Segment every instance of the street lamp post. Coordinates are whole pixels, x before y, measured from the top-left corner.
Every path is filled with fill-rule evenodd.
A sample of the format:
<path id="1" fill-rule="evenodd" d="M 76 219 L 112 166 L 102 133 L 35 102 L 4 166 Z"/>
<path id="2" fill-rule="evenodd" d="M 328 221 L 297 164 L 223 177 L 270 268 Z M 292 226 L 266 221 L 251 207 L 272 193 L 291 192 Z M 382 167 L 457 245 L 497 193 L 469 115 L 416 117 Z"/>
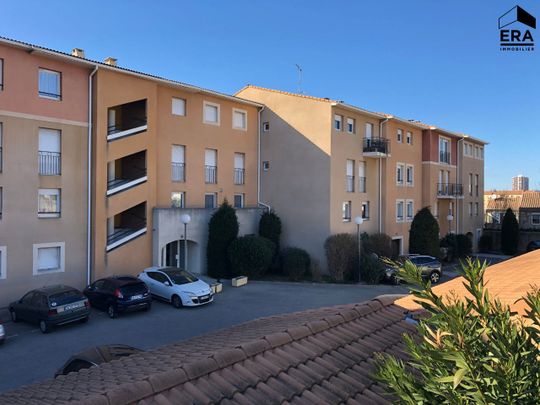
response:
<path id="1" fill-rule="evenodd" d="M 452 214 L 451 213 L 447 216 L 448 224 L 448 233 L 451 233 L 452 227 L 451 229 L 451 224 L 454 218 Z"/>
<path id="2" fill-rule="evenodd" d="M 187 270 L 187 225 L 191 222 L 191 218 L 189 214 L 182 214 L 180 217 L 181 222 L 184 224 L 184 270 Z"/>
<path id="3" fill-rule="evenodd" d="M 355 222 L 357 226 L 357 233 L 358 245 L 359 265 L 360 267 L 361 255 L 361 245 L 360 228 L 360 224 L 361 226 L 363 222 L 363 218 L 360 216 L 356 216 L 355 218 Z"/>

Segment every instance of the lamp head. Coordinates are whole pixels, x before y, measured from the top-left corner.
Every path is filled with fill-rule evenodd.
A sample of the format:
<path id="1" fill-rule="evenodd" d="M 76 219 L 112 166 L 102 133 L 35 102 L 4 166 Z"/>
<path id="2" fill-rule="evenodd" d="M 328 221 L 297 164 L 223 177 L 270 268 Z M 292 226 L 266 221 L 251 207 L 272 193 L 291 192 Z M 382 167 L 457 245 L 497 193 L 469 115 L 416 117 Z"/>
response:
<path id="1" fill-rule="evenodd" d="M 180 219 L 182 223 L 187 225 L 191 220 L 191 218 L 189 214 L 182 214 L 180 217 Z"/>
<path id="2" fill-rule="evenodd" d="M 362 225 L 363 221 L 363 218 L 361 216 L 357 216 L 356 218 L 355 216 L 355 223 L 358 225 Z"/>

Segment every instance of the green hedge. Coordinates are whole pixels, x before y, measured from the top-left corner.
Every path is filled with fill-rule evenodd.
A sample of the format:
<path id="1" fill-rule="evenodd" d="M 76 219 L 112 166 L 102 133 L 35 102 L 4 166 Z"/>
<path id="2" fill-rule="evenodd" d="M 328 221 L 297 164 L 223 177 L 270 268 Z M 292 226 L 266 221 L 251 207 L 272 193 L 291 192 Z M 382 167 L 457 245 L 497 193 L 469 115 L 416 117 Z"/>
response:
<path id="1" fill-rule="evenodd" d="M 232 278 L 231 264 L 228 258 L 227 250 L 229 246 L 238 236 L 239 226 L 238 220 L 234 208 L 225 200 L 212 216 L 209 222 L 209 227 L 207 249 L 207 269 L 208 275 L 214 278 Z"/>
<path id="2" fill-rule="evenodd" d="M 230 260 L 232 268 L 232 277 L 241 276 L 239 275 L 258 278 L 266 273 L 272 261 L 273 253 L 275 247 L 272 241 L 265 238 L 253 235 L 248 235 L 239 238 L 232 242 L 228 249 L 228 259 Z"/>
<path id="3" fill-rule="evenodd" d="M 311 263 L 310 256 L 305 250 L 298 248 L 292 247 L 284 249 L 281 253 L 281 265 L 284 273 L 290 280 L 294 281 L 298 281 L 308 273 L 310 269 Z"/>
<path id="4" fill-rule="evenodd" d="M 328 266 L 329 273 L 335 281 L 342 282 L 348 280 L 357 281 L 359 276 L 358 271 L 359 267 L 358 244 L 358 240 L 356 236 L 351 234 L 342 233 L 328 237 L 324 245 Z"/>

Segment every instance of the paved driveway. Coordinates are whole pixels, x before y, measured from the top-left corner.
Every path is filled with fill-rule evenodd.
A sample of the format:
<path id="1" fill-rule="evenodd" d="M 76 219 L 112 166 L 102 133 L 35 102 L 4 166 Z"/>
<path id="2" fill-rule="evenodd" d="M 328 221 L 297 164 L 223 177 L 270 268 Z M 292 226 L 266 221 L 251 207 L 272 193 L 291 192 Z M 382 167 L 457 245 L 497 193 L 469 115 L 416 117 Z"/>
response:
<path id="1" fill-rule="evenodd" d="M 35 326 L 22 323 L 14 324 L 10 322 L 6 324 L 8 339 L 4 346 L 0 347 L 0 392 L 54 376 L 55 371 L 73 354 L 92 346 L 103 344 L 122 343 L 145 349 L 149 349 L 169 343 L 178 341 L 261 317 L 313 308 L 366 301 L 382 294 L 401 294 L 407 292 L 407 288 L 402 286 L 380 285 L 376 286 L 292 283 L 251 282 L 246 286 L 239 288 L 225 287 L 223 292 L 216 296 L 214 303 L 203 307 L 176 310 L 168 304 L 155 301 L 151 311 L 125 314 L 113 320 L 104 313 L 94 309 L 90 321 L 84 325 L 78 323 L 54 329 L 52 333 L 44 335 Z"/>

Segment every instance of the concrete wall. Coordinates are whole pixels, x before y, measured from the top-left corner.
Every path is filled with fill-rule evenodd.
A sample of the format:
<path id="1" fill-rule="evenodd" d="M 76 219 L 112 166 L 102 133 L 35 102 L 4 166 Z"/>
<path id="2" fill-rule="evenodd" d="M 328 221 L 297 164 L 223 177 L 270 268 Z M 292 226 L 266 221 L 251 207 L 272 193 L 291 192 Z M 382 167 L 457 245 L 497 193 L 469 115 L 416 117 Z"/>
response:
<path id="1" fill-rule="evenodd" d="M 208 237 L 208 225 L 211 217 L 215 210 L 191 208 L 192 209 L 168 208 L 153 208 L 153 219 L 154 226 L 152 238 L 152 265 L 159 266 L 163 265 L 162 258 L 162 253 L 163 249 L 168 243 L 184 239 L 184 225 L 180 220 L 181 215 L 186 214 L 190 214 L 191 220 L 187 227 L 188 251 L 188 270 L 198 274 L 206 274 L 206 248 Z M 236 213 L 239 223 L 239 236 L 257 233 L 259 220 L 262 213 L 262 209 L 254 208 L 236 209 Z"/>

